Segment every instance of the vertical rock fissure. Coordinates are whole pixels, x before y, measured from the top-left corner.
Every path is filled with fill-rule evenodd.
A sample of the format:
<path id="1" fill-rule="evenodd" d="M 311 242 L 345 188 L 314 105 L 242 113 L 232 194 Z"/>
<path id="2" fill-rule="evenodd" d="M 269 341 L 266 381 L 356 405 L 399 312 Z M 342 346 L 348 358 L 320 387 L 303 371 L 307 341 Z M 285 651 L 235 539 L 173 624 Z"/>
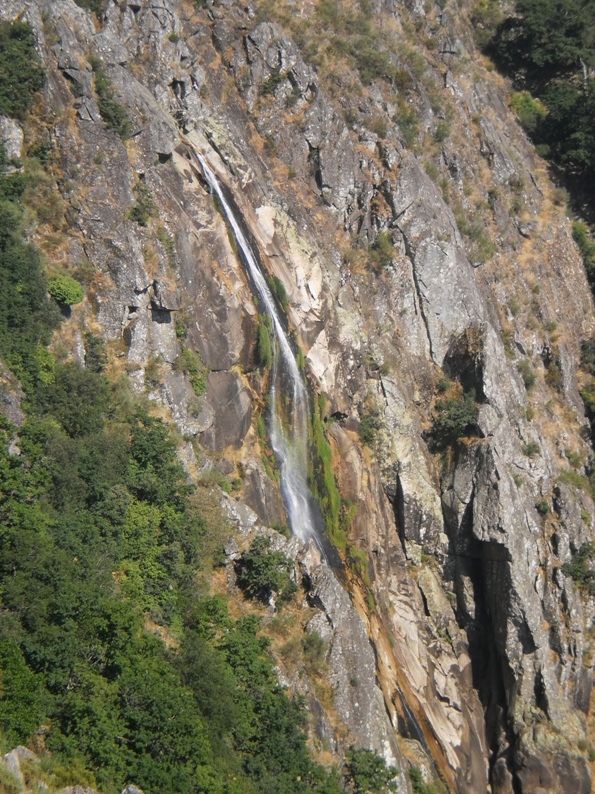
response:
<path id="1" fill-rule="evenodd" d="M 473 515 L 475 495 L 473 490 L 459 525 L 446 507 L 443 512 L 445 528 L 451 540 L 455 569 L 455 579 L 457 595 L 457 622 L 466 632 L 474 686 L 483 705 L 486 736 L 490 750 L 489 757 L 489 779 L 496 788 L 507 778 L 515 794 L 520 794 L 519 783 L 513 767 L 511 755 L 514 738 L 508 723 L 507 691 L 504 668 L 505 662 L 495 640 L 496 632 L 494 609 L 490 607 L 489 568 L 495 561 L 490 549 L 493 544 L 475 539 L 473 531 Z M 465 580 L 473 587 L 473 603 L 471 613 L 465 593 Z"/>
<path id="2" fill-rule="evenodd" d="M 428 342 L 430 358 L 434 361 L 434 355 L 431 336 L 428 322 L 423 305 L 423 299 L 420 288 L 418 277 L 415 266 L 415 255 L 409 240 L 403 230 L 397 226 L 402 235 L 406 254 L 411 263 L 411 271 L 419 310 L 423 323 L 425 329 Z"/>

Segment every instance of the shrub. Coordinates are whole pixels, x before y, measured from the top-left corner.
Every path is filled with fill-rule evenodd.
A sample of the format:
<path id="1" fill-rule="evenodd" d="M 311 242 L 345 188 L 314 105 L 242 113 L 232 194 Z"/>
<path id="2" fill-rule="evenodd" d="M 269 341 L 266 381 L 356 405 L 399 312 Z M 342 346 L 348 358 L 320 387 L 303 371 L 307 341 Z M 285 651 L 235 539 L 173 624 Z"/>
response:
<path id="1" fill-rule="evenodd" d="M 114 131 L 123 140 L 129 138 L 132 132 L 132 125 L 124 107 L 116 98 L 111 81 L 107 75 L 102 64 L 96 56 L 91 56 L 90 62 L 94 72 L 94 76 L 95 90 L 97 94 L 99 110 L 102 118 L 108 127 Z"/>
<path id="2" fill-rule="evenodd" d="M 263 536 L 258 536 L 252 543 L 250 549 L 242 554 L 236 564 L 237 581 L 239 586 L 249 598 L 259 600 L 266 604 L 274 594 L 278 595 L 282 601 L 290 599 L 297 588 L 290 578 L 289 573 L 292 567 L 291 561 L 280 551 L 269 551 L 271 544 L 270 538 Z"/>
<path id="3" fill-rule="evenodd" d="M 312 458 L 312 485 L 317 497 L 324 517 L 329 538 L 336 547 L 344 550 L 346 545 L 346 535 L 340 525 L 341 502 L 341 495 L 337 486 L 334 475 L 331 446 L 325 434 L 324 421 L 325 399 L 323 395 L 319 395 L 313 402 L 312 427 L 312 438 L 315 454 Z"/>
<path id="4" fill-rule="evenodd" d="M 437 402 L 430 432 L 431 439 L 436 447 L 441 447 L 455 442 L 460 438 L 474 429 L 477 416 L 477 407 L 471 394 L 446 398 Z"/>
<path id="5" fill-rule="evenodd" d="M 580 548 L 578 552 L 574 554 L 571 560 L 561 566 L 561 570 L 565 575 L 569 576 L 577 583 L 580 588 L 586 590 L 591 595 L 595 595 L 595 572 L 593 569 L 593 562 L 595 559 L 595 543 L 585 543 Z"/>
<path id="6" fill-rule="evenodd" d="M 560 367 L 556 362 L 552 362 L 546 369 L 545 378 L 545 383 L 556 390 L 561 392 L 563 385 L 563 379 Z"/>
<path id="7" fill-rule="evenodd" d="M 382 139 L 386 138 L 387 134 L 387 120 L 385 116 L 379 115 L 374 115 L 370 121 L 369 125 L 369 129 L 377 135 Z"/>
<path id="8" fill-rule="evenodd" d="M 146 226 L 149 218 L 155 217 L 157 213 L 157 209 L 150 190 L 147 186 L 139 182 L 133 188 L 137 201 L 135 205 L 130 210 L 127 217 L 142 226 Z"/>
<path id="9" fill-rule="evenodd" d="M 85 367 L 93 372 L 99 373 L 103 372 L 108 362 L 104 340 L 91 332 L 86 332 L 84 336 L 85 354 Z"/>
<path id="10" fill-rule="evenodd" d="M 321 635 L 316 631 L 308 631 L 305 635 L 302 641 L 302 646 L 305 663 L 311 675 L 320 675 L 324 670 L 324 666 L 328 645 Z"/>
<path id="11" fill-rule="evenodd" d="M 280 69 L 276 69 L 262 85 L 259 92 L 264 96 L 273 95 L 279 85 L 283 82 L 286 77 L 286 74 L 281 73 Z"/>
<path id="12" fill-rule="evenodd" d="M 559 477 L 559 481 L 564 484 L 569 485 L 583 491 L 589 491 L 589 482 L 588 478 L 580 474 L 576 471 L 569 469 L 560 473 Z"/>
<path id="13" fill-rule="evenodd" d="M 417 114 L 414 108 L 410 107 L 403 102 L 400 106 L 395 119 L 400 129 L 404 144 L 409 148 L 413 146 L 418 136 L 419 128 L 419 122 Z"/>
<path id="14" fill-rule="evenodd" d="M 80 303 L 84 297 L 84 291 L 82 286 L 79 282 L 68 276 L 60 276 L 50 280 L 48 287 L 48 291 L 53 298 L 59 303 L 68 306 Z"/>
<path id="15" fill-rule="evenodd" d="M 523 446 L 523 454 L 531 458 L 540 453 L 540 447 L 538 443 L 534 441 L 528 443 Z"/>
<path id="16" fill-rule="evenodd" d="M 377 411 L 363 414 L 360 421 L 360 436 L 363 442 L 369 446 L 373 446 L 379 431 L 382 427 L 382 423 Z"/>
<path id="17" fill-rule="evenodd" d="M 99 16 L 104 12 L 105 0 L 75 0 L 76 4 L 80 7 L 91 11 Z"/>
<path id="18" fill-rule="evenodd" d="M 434 132 L 434 140 L 439 143 L 443 142 L 449 137 L 450 133 L 450 128 L 448 124 L 444 120 L 440 120 Z"/>
<path id="19" fill-rule="evenodd" d="M 530 364 L 525 359 L 517 364 L 517 369 L 521 375 L 524 384 L 526 389 L 529 390 L 534 386 L 536 379 L 535 375 L 531 368 Z"/>
<path id="20" fill-rule="evenodd" d="M 205 392 L 208 372 L 207 368 L 203 365 L 198 354 L 189 348 L 182 347 L 182 351 L 174 363 L 174 370 L 188 375 L 192 388 L 197 396 L 201 396 Z"/>
<path id="21" fill-rule="evenodd" d="M 371 248 L 371 257 L 372 261 L 375 266 L 384 267 L 390 264 L 394 258 L 395 254 L 395 251 L 391 236 L 388 231 L 383 231 L 378 234 Z"/>
<path id="22" fill-rule="evenodd" d="M 443 789 L 434 783 L 425 783 L 420 769 L 414 766 L 409 771 L 409 775 L 412 785 L 412 790 L 413 794 L 439 794 Z"/>
<path id="23" fill-rule="evenodd" d="M 595 376 L 595 338 L 586 341 L 581 344 L 581 349 L 580 364 L 581 368 L 591 376 Z"/>
<path id="24" fill-rule="evenodd" d="M 534 133 L 541 121 L 545 118 L 547 111 L 541 102 L 530 95 L 528 91 L 522 91 L 512 93 L 510 100 L 510 106 L 516 114 L 523 128 L 529 133 Z"/>
<path id="25" fill-rule="evenodd" d="M 35 50 L 35 37 L 30 24 L 19 22 L 0 21 L 0 115 L 22 118 L 29 109 L 34 95 L 44 84 L 45 74 Z"/>
<path id="26" fill-rule="evenodd" d="M 356 749 L 352 747 L 347 756 L 348 781 L 352 783 L 354 794 L 386 794 L 397 790 L 396 784 L 392 780 L 399 773 L 395 767 L 387 767 L 385 761 L 373 751 L 364 749 Z"/>

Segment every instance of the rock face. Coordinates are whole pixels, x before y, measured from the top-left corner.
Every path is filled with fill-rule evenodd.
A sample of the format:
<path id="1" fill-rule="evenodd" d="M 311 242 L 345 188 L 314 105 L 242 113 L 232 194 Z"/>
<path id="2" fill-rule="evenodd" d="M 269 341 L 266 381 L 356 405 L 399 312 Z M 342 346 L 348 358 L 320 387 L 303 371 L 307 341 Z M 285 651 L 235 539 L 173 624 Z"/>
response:
<path id="1" fill-rule="evenodd" d="M 545 168 L 507 109 L 505 85 L 478 63 L 465 17 L 419 3 L 373 3 L 372 23 L 384 27 L 377 48 L 390 47 L 391 83 L 359 73 L 346 43 L 333 75 L 319 47 L 311 3 L 283 3 L 263 21 L 257 2 L 208 2 L 199 12 L 176 0 L 109 3 L 100 21 L 70 0 L 6 0 L 0 17 L 28 19 L 36 32 L 48 75 L 44 98 L 53 109 L 52 136 L 63 177 L 60 182 L 70 224 L 60 266 L 73 269 L 87 263 L 92 273 L 79 322 L 101 330 L 135 387 L 169 410 L 182 432 L 195 440 L 199 461 L 245 483 L 230 513 L 252 517 L 241 532 L 286 521 L 259 421 L 268 385 L 257 356 L 258 310 L 241 263 L 193 158 L 192 147 L 200 148 L 232 194 L 269 270 L 285 287 L 288 327 L 302 348 L 312 388 L 326 397 L 323 419 L 343 504 L 349 572 L 340 586 L 330 570 L 305 554 L 303 565 L 317 633 L 328 638 L 332 709 L 314 698 L 318 732 L 336 759 L 353 743 L 374 749 L 403 769 L 415 762 L 459 794 L 517 794 L 587 792 L 592 788 L 587 748 L 591 696 L 593 599 L 588 599 L 560 567 L 594 534 L 595 506 L 584 484 L 589 451 L 577 372 L 581 344 L 595 330 L 595 315 L 582 264 Z M 467 393 L 479 412 L 470 434 L 439 449 L 428 442 L 435 402 Z M 102 121 L 87 54 L 99 57 L 132 124 L 133 138 L 125 143 Z M 4 412 L 18 426 L 20 391 L 5 372 Z M 145 226 L 133 220 L 139 189 L 148 191 L 155 209 Z M 0 119 L 0 141 L 20 152 L 19 131 Z M 205 370 L 206 390 L 197 397 L 188 350 Z"/>

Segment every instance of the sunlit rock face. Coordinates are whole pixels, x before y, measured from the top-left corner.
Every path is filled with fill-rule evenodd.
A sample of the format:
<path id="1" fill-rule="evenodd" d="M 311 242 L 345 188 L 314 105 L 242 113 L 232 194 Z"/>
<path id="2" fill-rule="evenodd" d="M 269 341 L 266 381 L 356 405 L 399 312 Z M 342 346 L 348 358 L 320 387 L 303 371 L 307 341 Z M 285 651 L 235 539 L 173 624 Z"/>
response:
<path id="1" fill-rule="evenodd" d="M 268 271 L 284 284 L 288 333 L 301 346 L 310 392 L 324 395 L 324 427 L 341 496 L 348 565 L 338 579 L 310 548 L 293 550 L 316 629 L 328 641 L 326 702 L 307 675 L 292 677 L 280 662 L 281 680 L 309 697 L 314 748 L 338 760 L 353 743 L 374 749 L 404 771 L 411 762 L 442 778 L 448 791 L 475 794 L 490 784 L 493 794 L 590 792 L 590 771 L 585 755 L 592 675 L 591 630 L 593 604 L 560 569 L 592 537 L 595 507 L 583 480 L 589 451 L 577 376 L 580 342 L 592 335 L 595 317 L 586 279 L 563 208 L 556 205 L 546 170 L 507 108 L 505 84 L 479 60 L 464 16 L 417 3 L 376 2 L 371 10 L 396 69 L 393 79 L 363 78 L 351 60 L 322 57 L 313 3 L 297 0 L 263 16 L 257 2 L 208 2 L 203 10 L 182 2 L 110 3 L 99 22 L 70 0 L 5 1 L 0 9 L 2 19 L 22 15 L 35 29 L 48 77 L 45 90 L 69 225 L 57 257 L 88 264 L 91 272 L 84 321 L 103 334 L 135 387 L 170 412 L 185 438 L 197 442 L 186 461 L 191 475 L 211 466 L 243 484 L 229 501 L 242 535 L 287 522 L 277 481 L 263 460 L 265 442 L 257 428 L 269 382 L 258 361 L 258 305 L 241 259 L 190 152 L 198 147 L 232 195 Z M 467 393 L 475 405 L 476 419 L 459 440 L 436 446 L 430 432 L 437 402 Z M 99 57 L 133 125 L 126 143 L 101 120 L 88 54 Z M 155 211 L 145 227 L 130 216 L 141 185 L 149 190 Z M 187 348 L 199 354 L 204 388 L 194 388 L 182 355 Z M 21 131 L 0 119 L 0 141 L 18 153 Z M 19 423 L 20 390 L 10 381 L 4 398 Z M 536 376 L 530 391 L 523 383 L 523 366 Z"/>

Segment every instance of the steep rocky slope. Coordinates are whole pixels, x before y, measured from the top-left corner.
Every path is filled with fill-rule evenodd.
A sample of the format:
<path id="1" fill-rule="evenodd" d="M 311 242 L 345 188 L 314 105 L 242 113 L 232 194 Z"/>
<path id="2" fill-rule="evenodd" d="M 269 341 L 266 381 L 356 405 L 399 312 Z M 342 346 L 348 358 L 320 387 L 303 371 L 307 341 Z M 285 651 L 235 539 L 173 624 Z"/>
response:
<path id="1" fill-rule="evenodd" d="M 313 393 L 324 395 L 324 429 L 330 443 L 349 544 L 343 589 L 314 553 L 273 536 L 299 560 L 316 631 L 328 641 L 328 681 L 334 696 L 325 699 L 311 676 L 299 675 L 280 659 L 281 679 L 310 697 L 314 748 L 336 759 L 354 742 L 375 749 L 402 769 L 413 762 L 454 792 L 589 792 L 591 775 L 585 752 L 592 680 L 592 603 L 560 569 L 593 535 L 594 504 L 584 483 L 590 449 L 577 376 L 581 341 L 591 337 L 595 322 L 592 300 L 564 211 L 544 167 L 507 108 L 505 84 L 476 53 L 462 4 L 354 3 L 351 23 L 343 6 L 299 0 L 274 4 L 228 0 L 191 5 L 173 0 L 109 3 L 100 22 L 70 0 L 4 0 L 2 18 L 21 16 L 34 26 L 47 72 L 48 135 L 59 157 L 61 199 L 67 204 L 68 228 L 51 254 L 53 265 L 86 272 L 86 301 L 72 312 L 70 354 L 84 362 L 82 328 L 102 334 L 111 344 L 112 362 L 169 412 L 184 435 L 187 467 L 194 477 L 213 467 L 242 486 L 225 502 L 243 535 L 285 522 L 278 486 L 264 464 L 256 417 L 263 413 L 267 376 L 257 364 L 258 310 L 240 260 L 193 156 L 193 147 L 203 153 L 232 193 L 268 269 L 286 288 L 288 324 L 304 354 Z M 479 412 L 460 438 L 442 443 L 429 433 L 437 402 L 470 392 Z M 133 125 L 126 143 L 102 121 L 91 64 L 101 63 Z M 180 360 L 183 349 L 196 349 L 207 372 L 205 394 L 197 397 Z M 149 195 L 150 209 L 140 225 L 129 212 Z M 47 247 L 53 230 L 39 227 L 35 238 Z M 367 52 L 365 36 L 376 41 L 380 60 Z"/>

